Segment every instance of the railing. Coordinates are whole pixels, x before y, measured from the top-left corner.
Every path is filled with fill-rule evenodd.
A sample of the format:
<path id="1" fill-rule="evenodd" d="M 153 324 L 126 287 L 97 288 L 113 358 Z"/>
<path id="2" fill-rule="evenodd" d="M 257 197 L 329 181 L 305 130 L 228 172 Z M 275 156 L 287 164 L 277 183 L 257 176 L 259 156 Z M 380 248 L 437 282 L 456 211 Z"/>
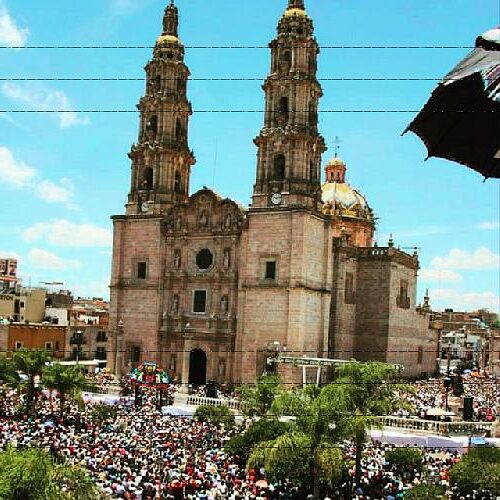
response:
<path id="1" fill-rule="evenodd" d="M 425 432 L 431 432 L 443 435 L 448 435 L 452 434 L 461 435 L 472 435 L 491 434 L 493 424 L 490 422 L 444 422 L 410 418 L 386 416 L 379 417 L 383 425 L 387 427 L 403 428 L 407 430 Z"/>
<path id="2" fill-rule="evenodd" d="M 187 400 L 187 404 L 193 406 L 199 406 L 203 405 L 214 406 L 225 406 L 231 409 L 236 410 L 240 409 L 240 401 L 235 399 L 231 399 L 221 398 L 223 399 L 215 398 L 211 398 L 200 396 L 194 395 L 190 395 Z"/>

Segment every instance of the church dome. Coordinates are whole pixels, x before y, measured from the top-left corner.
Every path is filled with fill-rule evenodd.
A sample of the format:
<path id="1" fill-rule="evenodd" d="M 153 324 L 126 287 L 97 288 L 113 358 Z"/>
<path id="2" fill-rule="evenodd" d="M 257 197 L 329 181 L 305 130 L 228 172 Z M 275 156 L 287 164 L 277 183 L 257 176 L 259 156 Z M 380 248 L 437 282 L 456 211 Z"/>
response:
<path id="1" fill-rule="evenodd" d="M 343 217 L 361 219 L 371 222 L 373 221 L 373 213 L 365 198 L 361 193 L 345 182 L 346 165 L 342 159 L 335 157 L 328 162 L 326 166 L 326 178 L 327 182 L 322 185 L 322 200 L 324 204 L 323 211 L 326 214 L 337 215 Z"/>

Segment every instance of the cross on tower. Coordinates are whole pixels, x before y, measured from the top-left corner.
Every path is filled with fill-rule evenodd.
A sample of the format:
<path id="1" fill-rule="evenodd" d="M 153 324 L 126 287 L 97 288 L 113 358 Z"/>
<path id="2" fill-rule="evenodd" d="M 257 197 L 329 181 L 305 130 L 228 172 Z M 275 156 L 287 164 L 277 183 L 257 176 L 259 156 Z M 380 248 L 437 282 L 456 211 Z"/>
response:
<path id="1" fill-rule="evenodd" d="M 340 145 L 343 141 L 338 137 L 340 136 L 335 136 L 335 138 L 333 141 L 334 146 L 335 150 L 335 158 L 337 158 L 339 149 L 340 149 Z"/>

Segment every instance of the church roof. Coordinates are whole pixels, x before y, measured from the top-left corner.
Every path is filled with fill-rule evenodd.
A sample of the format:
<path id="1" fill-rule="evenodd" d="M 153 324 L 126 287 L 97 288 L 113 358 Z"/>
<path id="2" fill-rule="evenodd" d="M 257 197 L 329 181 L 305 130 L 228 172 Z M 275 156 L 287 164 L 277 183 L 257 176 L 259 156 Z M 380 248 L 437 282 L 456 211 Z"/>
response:
<path id="1" fill-rule="evenodd" d="M 346 163 L 336 156 L 326 164 L 327 178 L 327 182 L 322 185 L 322 200 L 324 204 L 323 211 L 326 214 L 337 215 L 342 217 L 364 219 L 373 223 L 373 212 L 364 196 L 345 181 Z M 328 175 L 328 172 L 339 173 L 339 175 Z"/>

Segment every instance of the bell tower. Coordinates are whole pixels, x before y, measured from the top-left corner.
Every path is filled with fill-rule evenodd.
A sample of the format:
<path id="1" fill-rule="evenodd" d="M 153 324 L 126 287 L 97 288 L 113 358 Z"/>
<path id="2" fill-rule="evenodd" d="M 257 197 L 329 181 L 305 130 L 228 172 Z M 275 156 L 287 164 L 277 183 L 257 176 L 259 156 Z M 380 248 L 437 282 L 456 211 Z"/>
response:
<path id="1" fill-rule="evenodd" d="M 261 208 L 280 205 L 284 207 L 306 207 L 315 211 L 321 211 L 321 197 L 320 174 L 322 153 L 326 151 L 325 141 L 318 131 L 318 106 L 322 90 L 317 78 L 317 59 L 320 49 L 314 35 L 313 23 L 305 10 L 304 0 L 289 0 L 287 8 L 278 24 L 277 37 L 270 43 L 271 53 L 271 67 L 270 74 L 263 86 L 266 100 L 264 126 L 259 135 L 254 141 L 258 148 L 257 173 L 253 196 L 252 208 Z"/>
<path id="2" fill-rule="evenodd" d="M 156 42 L 152 59 L 146 66 L 146 90 L 138 105 L 140 113 L 140 123 L 138 141 L 133 145 L 129 156 L 132 162 L 131 186 L 127 206 L 127 216 L 142 213 L 155 215 L 163 213 L 175 203 L 184 201 L 188 199 L 191 167 L 195 164 L 195 158 L 188 145 L 188 132 L 189 118 L 192 113 L 191 103 L 187 100 L 187 83 L 190 73 L 184 61 L 185 51 L 178 35 L 179 10 L 171 0 L 165 11 L 163 22 L 163 32 Z"/>

